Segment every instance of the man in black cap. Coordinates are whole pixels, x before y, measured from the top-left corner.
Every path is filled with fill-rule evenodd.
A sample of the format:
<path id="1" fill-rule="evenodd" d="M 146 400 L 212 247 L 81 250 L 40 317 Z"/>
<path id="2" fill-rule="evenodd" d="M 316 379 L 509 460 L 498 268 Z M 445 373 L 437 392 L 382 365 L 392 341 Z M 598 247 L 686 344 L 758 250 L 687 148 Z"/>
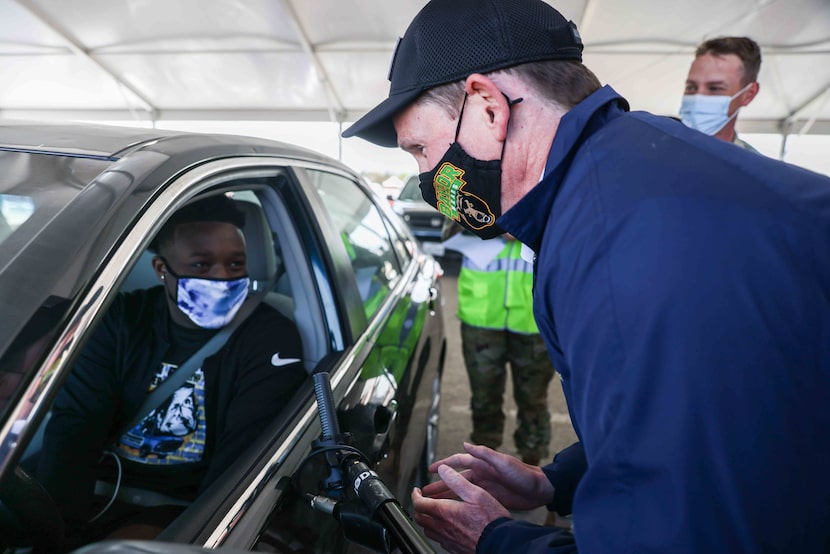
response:
<path id="1" fill-rule="evenodd" d="M 574 25 L 542 0 L 431 0 L 416 17 L 398 45 L 391 68 L 389 97 L 343 133 L 409 151 L 419 163 L 423 196 L 441 212 L 485 239 L 508 231 L 535 253 L 534 312 L 560 378 L 580 443 L 557 455 L 553 464 L 540 469 L 482 446 L 465 445 L 465 451 L 433 464 L 442 480 L 412 492 L 415 518 L 429 536 L 453 552 L 628 552 L 824 552 L 830 541 L 830 415 L 825 407 L 830 389 L 830 179 L 726 144 L 666 117 L 628 110 L 628 103 L 581 64 L 582 43 Z M 574 532 L 511 520 L 510 512 L 544 505 L 563 514 L 573 508 Z"/>

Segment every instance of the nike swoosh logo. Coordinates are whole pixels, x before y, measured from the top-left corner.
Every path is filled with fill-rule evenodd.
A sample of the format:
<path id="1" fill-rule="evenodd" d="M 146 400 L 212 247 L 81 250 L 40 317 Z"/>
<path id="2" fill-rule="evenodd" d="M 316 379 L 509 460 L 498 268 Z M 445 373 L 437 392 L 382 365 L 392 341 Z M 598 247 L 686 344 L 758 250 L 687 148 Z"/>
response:
<path id="1" fill-rule="evenodd" d="M 276 367 L 278 367 L 294 363 L 302 361 L 298 358 L 281 358 L 279 352 L 278 352 L 272 356 L 271 360 L 271 364 Z"/>

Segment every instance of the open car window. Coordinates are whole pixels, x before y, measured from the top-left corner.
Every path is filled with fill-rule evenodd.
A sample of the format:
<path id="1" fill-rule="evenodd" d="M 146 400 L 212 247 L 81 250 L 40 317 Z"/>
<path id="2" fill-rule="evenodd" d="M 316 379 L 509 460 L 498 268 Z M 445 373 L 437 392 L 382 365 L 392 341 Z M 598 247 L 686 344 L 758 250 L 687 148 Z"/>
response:
<path id="1" fill-rule="evenodd" d="M 270 409 L 261 413 L 277 411 L 286 404 L 276 400 L 306 380 L 307 373 L 328 351 L 328 333 L 323 327 L 319 306 L 315 307 L 314 280 L 299 237 L 278 191 L 287 181 L 283 172 L 271 177 L 225 179 L 197 197 L 222 196 L 230 200 L 244 217 L 242 232 L 247 253 L 247 277 L 250 282 L 248 295 L 284 318 L 279 325 L 293 327 L 295 351 L 284 351 L 279 348 L 279 329 L 275 328 L 274 346 L 262 363 L 264 374 L 274 373 L 287 364 L 302 364 L 292 379 L 276 383 Z M 123 399 L 112 404 L 113 412 L 101 422 L 77 436 L 94 436 L 103 446 L 113 440 L 112 456 L 102 456 L 99 466 L 92 468 L 96 477 L 96 497 L 105 501 L 96 505 L 95 513 L 106 513 L 106 498 L 121 500 L 121 492 L 145 502 L 156 502 L 153 497 L 179 498 L 183 507 L 199 492 L 199 483 L 184 476 L 193 472 L 185 471 L 167 496 L 152 485 L 161 468 L 181 465 L 181 469 L 204 466 L 221 436 L 221 429 L 205 430 L 204 423 L 226 395 L 237 394 L 231 382 L 212 402 L 204 390 L 209 378 L 198 368 L 175 392 L 131 427 L 118 430 L 109 421 L 117 420 L 124 424 Z M 110 373 L 80 371 L 109 356 L 116 362 L 127 358 L 145 360 L 160 370 L 145 383 L 124 382 L 139 387 L 138 395 L 143 396 L 174 374 L 177 366 L 197 350 L 195 343 L 207 335 L 194 331 L 184 336 L 185 350 L 165 346 L 151 337 L 168 335 L 152 319 L 137 327 L 156 351 L 151 355 L 121 349 L 123 344 L 133 344 L 142 351 L 139 340 L 126 343 L 112 324 L 111 310 L 125 310 L 124 298 L 139 295 L 142 300 L 131 309 L 139 311 L 119 317 L 142 318 L 149 299 L 161 306 L 170 295 L 153 266 L 153 259 L 159 254 L 145 247 L 133 264 L 121 270 L 120 286 L 111 290 L 94 327 L 88 332 L 86 344 L 73 343 L 71 357 L 76 358 L 58 394 L 58 404 L 62 414 L 70 410 L 79 417 L 100 412 L 95 398 L 107 398 L 112 395 L 94 393 L 100 388 L 120 387 L 118 383 L 103 384 L 109 380 L 121 381 L 117 370 Z M 20 460 L 20 467 L 31 475 L 42 476 L 55 449 L 45 449 L 49 434 L 56 421 L 55 410 L 50 410 L 35 432 Z M 246 387 L 267 398 L 266 381 L 251 381 Z M 129 483 L 121 477 L 140 466 L 140 480 Z M 252 436 L 264 429 L 269 420 L 245 428 Z M 156 231 L 173 212 L 167 210 L 152 228 Z M 244 441 L 232 450 L 240 454 L 251 441 Z M 206 470 L 215 478 L 227 466 Z M 64 482 L 71 483 L 77 475 L 68 473 Z M 264 336 L 271 327 L 252 330 Z M 193 490 L 181 496 L 180 485 Z M 268 316 L 260 321 L 280 321 L 274 316 Z M 61 492 L 48 491 L 61 502 Z M 60 468 L 63 461 L 56 458 L 54 467 Z M 67 446 L 82 449 L 88 446 L 77 444 Z M 240 351 L 237 358 L 253 354 Z M 213 425 L 226 425 L 214 418 Z M 160 366 L 155 355 L 162 356 Z M 257 407 L 246 406 L 246 412 Z"/>

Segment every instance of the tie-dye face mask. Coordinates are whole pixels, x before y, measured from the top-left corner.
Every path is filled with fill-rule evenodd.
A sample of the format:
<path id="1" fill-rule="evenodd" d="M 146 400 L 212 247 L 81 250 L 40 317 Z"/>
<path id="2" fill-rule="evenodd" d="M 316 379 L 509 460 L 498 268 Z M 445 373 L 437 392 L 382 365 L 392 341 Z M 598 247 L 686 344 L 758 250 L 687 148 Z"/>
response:
<path id="1" fill-rule="evenodd" d="M 208 329 L 217 329 L 225 326 L 232 320 L 247 297 L 250 279 L 246 277 L 231 279 L 211 279 L 180 276 L 173 272 L 169 264 L 165 261 L 166 268 L 177 280 L 177 288 L 176 301 L 178 308 L 192 321 L 200 327 Z"/>
<path id="2" fill-rule="evenodd" d="M 249 282 L 249 278 L 245 277 L 232 280 L 223 280 L 184 277 L 178 278 L 177 295 L 177 307 L 198 326 L 209 329 L 215 329 L 223 327 L 231 321 L 247 297 Z"/>

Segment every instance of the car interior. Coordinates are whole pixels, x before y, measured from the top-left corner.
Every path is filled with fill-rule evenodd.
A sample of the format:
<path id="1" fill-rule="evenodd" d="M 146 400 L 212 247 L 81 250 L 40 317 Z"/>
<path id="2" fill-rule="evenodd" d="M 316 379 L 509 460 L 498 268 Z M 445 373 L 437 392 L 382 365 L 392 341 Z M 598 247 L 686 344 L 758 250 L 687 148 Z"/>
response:
<path id="1" fill-rule="evenodd" d="M 248 255 L 248 271 L 251 282 L 249 295 L 271 306 L 295 323 L 303 341 L 304 367 L 310 375 L 331 349 L 330 332 L 320 331 L 326 328 L 314 282 L 299 235 L 281 195 L 277 193 L 276 187 L 286 179 L 283 175 L 270 178 L 258 179 L 253 183 L 247 179 L 224 184 L 221 191 L 234 199 L 238 208 L 245 214 L 244 234 Z M 124 292 L 160 285 L 151 263 L 154 253 L 145 250 L 124 279 L 118 290 Z M 32 474 L 36 465 L 49 415 L 47 414 L 30 442 L 20 462 L 20 467 Z M 285 263 L 286 259 L 297 259 L 300 263 Z"/>
<path id="2" fill-rule="evenodd" d="M 243 229 L 248 255 L 248 273 L 251 280 L 251 292 L 263 293 L 262 301 L 273 307 L 291 320 L 295 319 L 293 300 L 290 293 L 290 288 L 283 261 L 278 254 L 274 237 L 262 207 L 256 202 L 249 200 L 236 200 L 235 204 L 245 215 L 245 223 Z M 150 262 L 156 254 L 146 250 L 121 286 L 120 291 L 125 292 L 153 287 L 160 284 Z"/>

